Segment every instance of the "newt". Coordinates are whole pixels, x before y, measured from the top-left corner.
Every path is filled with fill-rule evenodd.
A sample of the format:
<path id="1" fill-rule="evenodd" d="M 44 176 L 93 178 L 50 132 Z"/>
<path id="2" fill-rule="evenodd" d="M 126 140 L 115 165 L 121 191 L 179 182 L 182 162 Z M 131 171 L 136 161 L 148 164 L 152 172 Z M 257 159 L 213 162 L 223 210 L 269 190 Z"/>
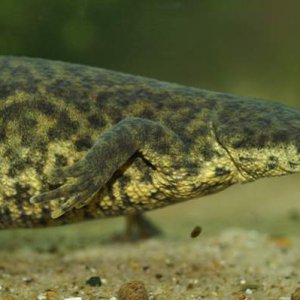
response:
<path id="1" fill-rule="evenodd" d="M 142 227 L 150 224 L 143 216 L 143 212 L 221 191 L 234 184 L 251 182 L 260 178 L 296 173 L 300 171 L 300 110 L 279 103 L 242 97 L 195 88 L 83 65 L 33 58 L 0 56 L 0 228 L 36 227 L 65 224 L 91 219 L 124 215 Z"/>

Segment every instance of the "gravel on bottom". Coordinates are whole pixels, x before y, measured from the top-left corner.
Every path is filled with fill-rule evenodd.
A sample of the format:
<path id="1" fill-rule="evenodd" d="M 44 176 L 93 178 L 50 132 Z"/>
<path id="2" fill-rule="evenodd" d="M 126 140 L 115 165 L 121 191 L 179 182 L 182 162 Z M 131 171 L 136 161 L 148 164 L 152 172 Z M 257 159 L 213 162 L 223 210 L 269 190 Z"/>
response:
<path id="1" fill-rule="evenodd" d="M 228 229 L 216 235 L 207 237 L 202 236 L 192 239 L 188 236 L 185 242 L 167 241 L 160 239 L 153 239 L 136 243 L 110 243 L 95 245 L 82 249 L 74 249 L 70 251 L 59 251 L 55 250 L 42 252 L 32 248 L 21 248 L 10 251 L 5 250 L 0 251 L 0 298 L 6 300 L 32 299 L 37 300 L 56 300 L 61 299 L 78 300 L 101 299 L 116 300 L 121 293 L 126 296 L 120 289 L 125 283 L 132 288 L 137 281 L 144 298 L 156 300 L 171 299 L 234 299 L 238 300 L 271 299 L 285 300 L 299 299 L 296 291 L 300 284 L 300 237 L 276 237 L 254 231 L 235 229 Z M 86 284 L 91 282 L 91 278 L 97 279 L 97 284 Z"/>

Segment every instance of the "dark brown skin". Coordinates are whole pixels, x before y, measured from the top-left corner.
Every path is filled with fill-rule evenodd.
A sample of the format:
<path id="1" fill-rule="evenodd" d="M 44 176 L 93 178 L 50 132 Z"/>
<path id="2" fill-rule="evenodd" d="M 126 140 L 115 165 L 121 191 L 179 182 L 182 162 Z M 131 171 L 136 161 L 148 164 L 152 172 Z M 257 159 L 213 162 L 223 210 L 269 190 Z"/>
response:
<path id="1" fill-rule="evenodd" d="M 217 192 L 233 184 L 252 181 L 262 177 L 283 175 L 300 171 L 300 111 L 280 104 L 217 93 L 91 67 L 39 59 L 8 57 L 0 57 L 0 228 L 44 226 L 75 222 L 87 219 L 132 214 L 149 210 L 192 198 Z"/>

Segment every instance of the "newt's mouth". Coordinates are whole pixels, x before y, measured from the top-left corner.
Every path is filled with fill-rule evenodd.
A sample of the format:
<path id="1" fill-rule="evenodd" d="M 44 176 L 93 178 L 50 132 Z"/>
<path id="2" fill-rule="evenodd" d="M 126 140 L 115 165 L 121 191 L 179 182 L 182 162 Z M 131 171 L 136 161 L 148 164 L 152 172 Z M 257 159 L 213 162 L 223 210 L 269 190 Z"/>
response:
<path id="1" fill-rule="evenodd" d="M 288 174 L 292 174 L 300 171 L 300 163 L 297 163 L 289 161 L 287 165 L 288 165 L 289 168 L 279 165 L 279 167 L 282 171 L 287 173 Z"/>
<path id="2" fill-rule="evenodd" d="M 286 175 L 298 173 L 300 172 L 300 163 L 298 158 L 297 160 L 297 153 L 294 147 L 289 146 L 285 148 L 281 147 L 273 148 L 267 148 L 263 149 L 251 148 L 244 151 L 240 151 L 232 150 L 231 156 L 233 160 L 237 162 L 235 165 L 242 175 L 250 181 L 265 177 L 270 177 Z M 230 149 L 228 153 L 230 156 Z"/>

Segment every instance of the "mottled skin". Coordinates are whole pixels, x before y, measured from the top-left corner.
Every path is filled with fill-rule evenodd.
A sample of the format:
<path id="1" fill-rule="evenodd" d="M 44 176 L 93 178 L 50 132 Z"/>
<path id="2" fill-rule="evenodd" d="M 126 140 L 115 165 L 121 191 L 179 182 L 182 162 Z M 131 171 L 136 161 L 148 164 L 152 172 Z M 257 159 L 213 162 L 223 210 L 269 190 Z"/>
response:
<path id="1" fill-rule="evenodd" d="M 300 111 L 280 104 L 222 94 L 86 66 L 39 59 L 8 57 L 0 57 L 0 228 L 44 226 L 67 223 L 94 218 L 123 215 L 150 210 L 195 197 L 217 192 L 236 183 L 248 182 L 262 177 L 283 175 L 300 171 Z"/>

